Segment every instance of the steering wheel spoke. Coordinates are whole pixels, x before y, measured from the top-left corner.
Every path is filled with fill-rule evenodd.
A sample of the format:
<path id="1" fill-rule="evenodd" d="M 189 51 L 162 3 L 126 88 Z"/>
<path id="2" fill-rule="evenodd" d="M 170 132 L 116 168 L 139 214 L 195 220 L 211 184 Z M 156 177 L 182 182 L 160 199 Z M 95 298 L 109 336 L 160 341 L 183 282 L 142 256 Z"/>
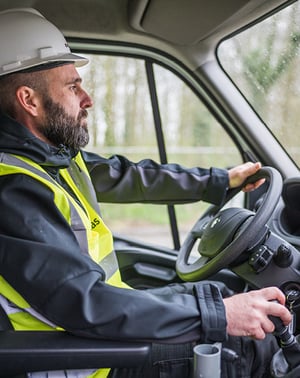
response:
<path id="1" fill-rule="evenodd" d="M 230 190 L 222 207 L 218 206 L 213 206 L 201 217 L 197 221 L 187 236 L 180 248 L 176 264 L 177 273 L 182 280 L 189 281 L 195 281 L 205 279 L 224 268 L 228 268 L 249 246 L 254 244 L 261 231 L 265 226 L 275 209 L 281 195 L 282 187 L 282 178 L 279 172 L 271 167 L 264 167 L 254 175 L 248 178 L 242 187 Z M 269 183 L 267 191 L 263 198 L 260 206 L 256 212 L 240 208 L 224 208 L 227 202 L 240 192 L 242 188 L 248 183 L 252 183 L 257 181 L 264 177 Z M 198 248 L 201 257 L 189 264 L 189 258 L 192 250 L 198 238 L 200 240 Z"/>
<path id="2" fill-rule="evenodd" d="M 194 239 L 200 239 L 205 231 L 206 228 L 211 220 L 213 216 L 212 215 L 208 215 L 203 218 L 199 218 L 193 227 L 191 231 L 190 231 Z"/>

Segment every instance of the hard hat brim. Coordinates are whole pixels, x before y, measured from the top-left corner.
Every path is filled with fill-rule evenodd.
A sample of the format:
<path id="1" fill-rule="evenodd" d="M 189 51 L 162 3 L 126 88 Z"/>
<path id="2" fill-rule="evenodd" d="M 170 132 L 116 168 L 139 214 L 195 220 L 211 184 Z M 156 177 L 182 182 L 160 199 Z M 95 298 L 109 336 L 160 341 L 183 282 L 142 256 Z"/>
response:
<path id="1" fill-rule="evenodd" d="M 49 57 L 45 60 L 40 61 L 37 59 L 33 59 L 31 63 L 30 61 L 25 62 L 24 69 L 21 65 L 15 64 L 10 67 L 7 67 L 7 69 L 0 72 L 0 77 L 6 75 L 19 72 L 31 72 L 49 69 L 62 64 L 73 63 L 77 67 L 81 67 L 87 64 L 90 61 L 86 58 L 72 53 L 66 53 L 68 54 L 63 54 L 59 56 L 54 56 L 53 58 Z"/>

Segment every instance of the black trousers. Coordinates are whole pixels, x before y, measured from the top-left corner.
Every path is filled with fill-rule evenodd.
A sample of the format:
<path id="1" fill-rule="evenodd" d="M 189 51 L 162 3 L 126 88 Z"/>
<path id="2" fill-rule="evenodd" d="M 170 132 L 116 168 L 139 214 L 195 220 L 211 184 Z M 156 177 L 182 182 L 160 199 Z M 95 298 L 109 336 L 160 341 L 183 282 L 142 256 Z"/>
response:
<path id="1" fill-rule="evenodd" d="M 257 341 L 247 337 L 242 338 L 238 337 L 229 337 L 228 341 L 222 344 L 222 348 L 227 348 L 233 350 L 237 353 L 238 357 L 237 361 L 231 362 L 222 358 L 221 378 L 264 378 L 271 377 L 270 370 L 270 363 L 273 356 L 279 348 L 276 340 L 272 335 L 268 335 L 263 341 Z M 152 355 L 143 367 L 137 369 L 123 368 L 111 370 L 109 378 L 193 378 L 193 344 L 181 344 L 175 345 L 153 344 Z"/>
<path id="2" fill-rule="evenodd" d="M 273 335 L 269 335 L 261 342 L 248 337 L 229 337 L 227 341 L 222 343 L 222 347 L 232 350 L 238 355 L 238 359 L 233 363 L 222 358 L 222 378 L 264 378 L 271 377 L 270 372 L 270 363 L 273 356 L 279 348 L 277 341 Z M 193 378 L 193 348 L 195 344 L 179 344 L 175 345 L 161 344 L 153 344 L 151 356 L 147 362 L 143 367 L 136 369 L 121 368 L 111 370 L 109 378 Z M 147 289 L 155 293 L 191 293 L 193 287 L 193 283 L 184 283 L 182 284 L 172 284 L 164 287 L 152 289 Z M 214 281 L 219 287 L 224 298 L 235 293 L 221 282 Z"/>

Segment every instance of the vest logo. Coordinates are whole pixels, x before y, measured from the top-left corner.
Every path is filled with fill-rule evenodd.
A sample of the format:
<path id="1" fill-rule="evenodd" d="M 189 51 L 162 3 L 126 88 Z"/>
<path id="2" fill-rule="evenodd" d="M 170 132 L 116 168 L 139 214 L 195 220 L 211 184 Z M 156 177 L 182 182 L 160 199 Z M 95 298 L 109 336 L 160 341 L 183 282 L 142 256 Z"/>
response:
<path id="1" fill-rule="evenodd" d="M 95 217 L 91 223 L 91 225 L 92 229 L 93 229 L 100 224 L 100 220 L 96 218 Z"/>

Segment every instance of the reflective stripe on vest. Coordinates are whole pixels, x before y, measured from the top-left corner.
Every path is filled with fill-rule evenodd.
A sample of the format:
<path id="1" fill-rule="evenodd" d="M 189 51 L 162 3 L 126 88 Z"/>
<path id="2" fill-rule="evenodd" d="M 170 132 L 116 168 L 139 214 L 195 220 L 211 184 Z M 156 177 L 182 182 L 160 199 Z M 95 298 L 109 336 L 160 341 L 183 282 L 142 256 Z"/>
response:
<path id="1" fill-rule="evenodd" d="M 82 253 L 87 254 L 96 262 L 100 264 L 105 272 L 105 281 L 112 285 L 126 288 L 130 288 L 122 282 L 115 253 L 113 249 L 113 241 L 112 234 L 101 219 L 98 205 L 86 166 L 80 153 L 72 160 L 69 168 L 59 170 L 61 175 L 73 191 L 81 205 L 39 165 L 24 157 L 8 154 L 0 153 L 0 175 L 19 174 L 25 174 L 44 184 L 53 192 L 55 204 L 71 227 L 76 237 Z M 52 330 L 57 329 L 64 331 L 33 310 L 20 294 L 15 291 L 4 278 L 0 276 L 0 303 L 7 313 L 13 325 L 16 330 Z M 110 369 L 101 369 L 96 371 L 93 369 L 88 371 L 71 371 L 61 372 L 63 377 L 73 378 L 77 377 L 106 378 Z M 50 377 L 50 372 L 35 373 L 31 377 L 38 378 Z"/>
<path id="2" fill-rule="evenodd" d="M 27 378 L 85 378 L 90 377 L 90 378 L 94 377 L 90 374 L 94 371 L 89 369 L 87 370 L 76 370 L 58 371 L 40 372 L 36 372 L 27 374 Z"/>
<path id="3" fill-rule="evenodd" d="M 94 208 L 99 209 L 95 195 L 92 189 L 87 169 L 80 155 L 70 162 L 71 175 L 67 169 L 60 169 L 61 175 L 76 195 L 81 205 L 60 185 L 41 167 L 27 158 L 1 153 L 0 156 L 0 175 L 22 173 L 30 176 L 41 182 L 49 188 L 54 194 L 54 202 L 72 228 L 82 252 L 90 255 L 93 260 L 101 265 L 105 272 L 106 276 L 106 282 L 110 283 L 116 286 L 127 287 L 121 280 L 116 256 L 113 247 L 113 241 L 111 232 L 106 226 L 98 213 Z M 73 179 L 77 170 L 77 179 L 82 176 L 79 189 Z M 87 198 L 93 202 L 91 205 Z"/>

